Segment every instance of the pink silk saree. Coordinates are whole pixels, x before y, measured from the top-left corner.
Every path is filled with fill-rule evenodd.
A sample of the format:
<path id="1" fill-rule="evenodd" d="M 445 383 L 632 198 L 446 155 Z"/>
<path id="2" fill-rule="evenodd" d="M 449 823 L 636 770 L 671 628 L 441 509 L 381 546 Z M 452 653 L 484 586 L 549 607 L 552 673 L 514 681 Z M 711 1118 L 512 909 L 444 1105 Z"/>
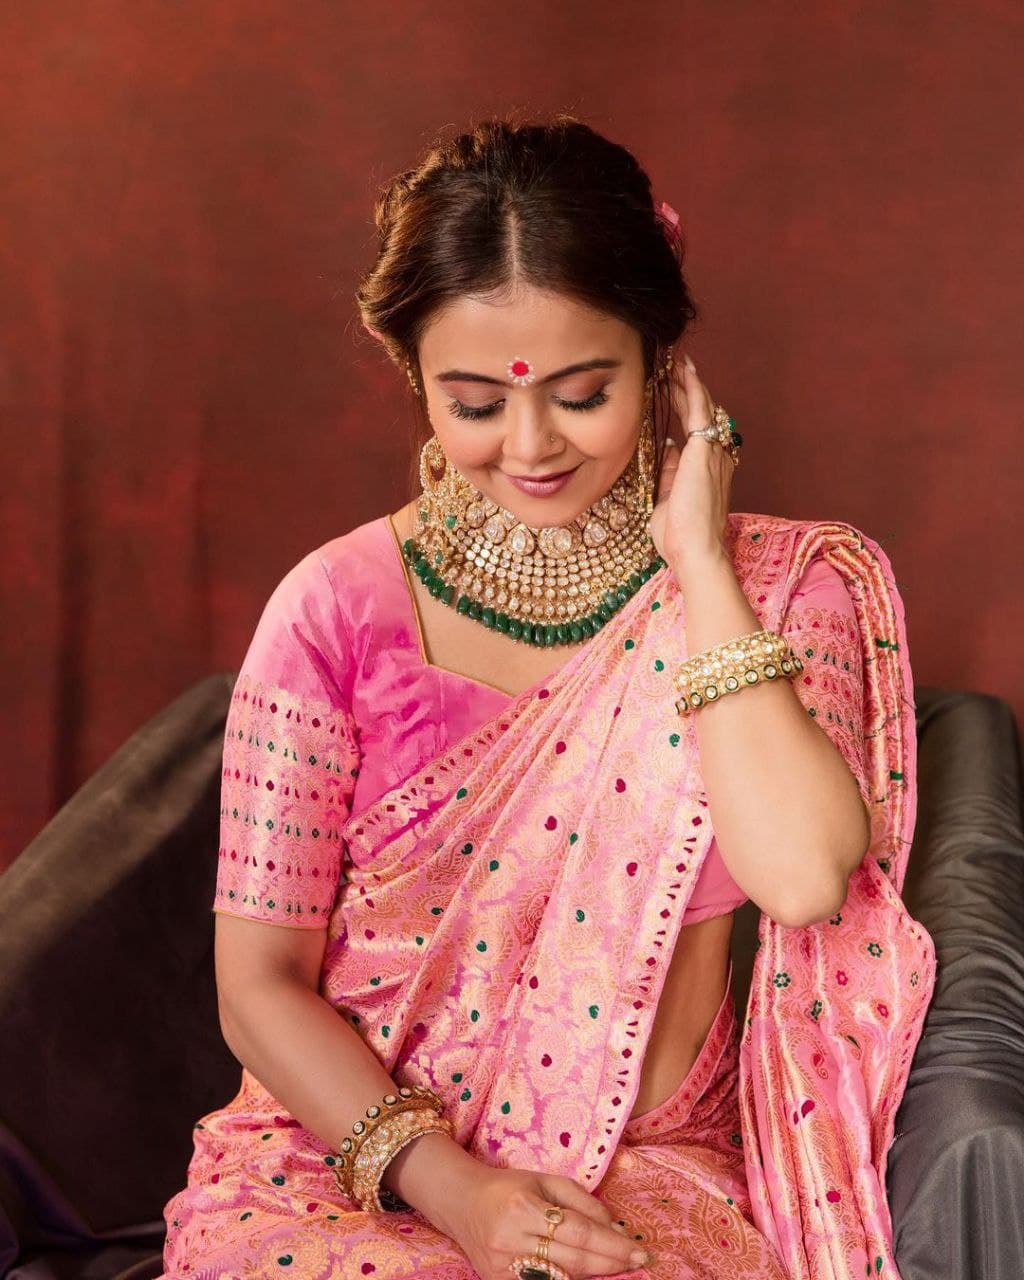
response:
<path id="1" fill-rule="evenodd" d="M 272 900 L 274 863 L 262 851 L 270 886 L 221 908 L 297 924 L 328 926 L 320 992 L 352 1024 L 399 1082 L 430 1084 L 445 1098 L 458 1140 L 484 1162 L 568 1174 L 606 1201 L 655 1252 L 651 1277 L 732 1276 L 843 1280 L 870 1275 L 897 1280 L 884 1176 L 893 1123 L 934 983 L 933 943 L 899 900 L 914 825 L 916 733 L 903 609 L 885 552 L 851 525 L 734 513 L 729 521 L 729 547 L 740 582 L 763 626 L 790 634 L 807 667 L 797 691 L 850 763 L 872 813 L 872 843 L 835 918 L 803 929 L 784 928 L 762 913 L 747 1010 L 737 1026 L 728 995 L 687 1080 L 656 1112 L 629 1120 L 648 1037 L 684 909 L 713 837 L 692 722 L 674 712 L 672 674 L 687 656 L 684 600 L 668 569 L 656 573 L 564 666 L 354 814 L 343 797 L 359 759 L 353 721 L 337 707 L 290 703 L 286 692 L 240 678 L 226 732 L 321 769 L 316 787 L 296 772 L 287 786 L 286 829 L 316 831 L 323 856 L 300 867 L 286 902 Z M 369 1216 L 340 1196 L 329 1169 L 330 1153 L 244 1070 L 238 1097 L 197 1124 L 188 1187 L 168 1202 L 167 1276 L 426 1276 L 473 1280 L 462 1251 L 416 1213 Z M 823 558 L 841 574 L 853 606 L 848 616 L 810 609 L 789 629 L 787 610 L 807 566 Z M 258 779 L 225 778 L 225 795 Z M 851 696 L 851 668 L 863 686 Z"/>

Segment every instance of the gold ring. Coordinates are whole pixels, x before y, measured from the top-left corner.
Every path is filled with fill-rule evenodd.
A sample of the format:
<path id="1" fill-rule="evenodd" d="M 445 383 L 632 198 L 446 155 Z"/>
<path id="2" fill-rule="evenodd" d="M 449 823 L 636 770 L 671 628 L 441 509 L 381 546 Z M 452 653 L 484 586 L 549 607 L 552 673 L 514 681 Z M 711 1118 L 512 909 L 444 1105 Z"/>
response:
<path id="1" fill-rule="evenodd" d="M 542 1259 L 537 1255 L 517 1255 L 509 1265 L 509 1270 L 521 1280 L 532 1280 L 535 1275 L 546 1277 L 550 1280 L 571 1280 L 569 1273 L 555 1263 Z"/>
<path id="2" fill-rule="evenodd" d="M 554 1239 L 555 1228 L 564 1221 L 564 1210 L 561 1206 L 555 1205 L 545 1208 L 545 1217 L 548 1223 L 548 1239 Z"/>
<path id="3" fill-rule="evenodd" d="M 549 1258 L 549 1248 L 551 1240 L 549 1236 L 538 1236 L 536 1245 L 534 1250 L 537 1256 L 547 1262 Z"/>

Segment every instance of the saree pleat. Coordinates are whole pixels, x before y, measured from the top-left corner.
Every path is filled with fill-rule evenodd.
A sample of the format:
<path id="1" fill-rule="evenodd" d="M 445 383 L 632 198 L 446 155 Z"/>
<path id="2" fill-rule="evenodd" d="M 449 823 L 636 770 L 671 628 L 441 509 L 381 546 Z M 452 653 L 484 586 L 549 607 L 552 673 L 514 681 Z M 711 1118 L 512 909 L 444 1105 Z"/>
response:
<path id="1" fill-rule="evenodd" d="M 864 723 L 822 723 L 846 755 L 871 812 L 872 840 L 840 913 L 823 924 L 787 929 L 762 914 L 747 1009 L 738 1020 L 729 988 L 691 1072 L 665 1104 L 630 1120 L 647 1043 L 686 904 L 713 836 L 692 719 L 675 714 L 672 676 L 687 655 L 683 596 L 667 569 L 651 576 L 586 648 L 350 819 L 344 827 L 345 877 L 329 921 L 320 992 L 365 1040 L 396 1080 L 433 1086 L 445 1101 L 458 1141 L 484 1162 L 568 1175 L 606 1201 L 657 1254 L 650 1277 L 752 1277 L 851 1280 L 870 1274 L 897 1279 L 883 1173 L 893 1120 L 934 982 L 934 951 L 926 931 L 908 916 L 899 898 L 914 821 L 916 737 L 902 604 L 882 549 L 851 526 L 733 513 L 728 542 L 738 577 L 764 628 L 783 629 L 794 590 L 811 559 L 825 557 L 842 574 L 853 600 L 864 689 Z M 326 1145 L 291 1119 L 247 1071 L 233 1103 L 204 1118 L 190 1171 L 189 1212 L 174 1246 L 177 1257 L 224 1258 L 223 1277 L 276 1274 L 473 1277 L 462 1252 L 415 1212 L 370 1218 L 336 1191 Z"/>

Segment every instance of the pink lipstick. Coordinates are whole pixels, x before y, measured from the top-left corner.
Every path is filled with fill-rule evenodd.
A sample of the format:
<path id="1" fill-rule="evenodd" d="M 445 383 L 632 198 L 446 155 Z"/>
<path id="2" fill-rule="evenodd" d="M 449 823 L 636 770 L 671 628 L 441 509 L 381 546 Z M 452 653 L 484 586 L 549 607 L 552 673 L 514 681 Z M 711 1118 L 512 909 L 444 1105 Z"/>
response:
<path id="1" fill-rule="evenodd" d="M 573 468 L 567 471 L 555 474 L 548 478 L 540 479 L 514 475 L 504 472 L 509 481 L 523 492 L 533 496 L 544 497 L 552 495 L 560 491 L 569 481 L 577 468 Z"/>

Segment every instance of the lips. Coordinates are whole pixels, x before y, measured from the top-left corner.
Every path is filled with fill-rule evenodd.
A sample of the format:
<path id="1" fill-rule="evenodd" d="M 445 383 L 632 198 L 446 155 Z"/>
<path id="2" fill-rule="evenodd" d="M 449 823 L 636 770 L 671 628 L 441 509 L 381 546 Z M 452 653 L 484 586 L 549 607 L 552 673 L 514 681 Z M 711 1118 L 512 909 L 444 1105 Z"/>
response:
<path id="1" fill-rule="evenodd" d="M 573 467 L 556 473 L 547 473 L 543 475 L 525 475 L 506 473 L 511 479 L 522 480 L 532 482 L 540 482 L 553 480 L 569 474 L 577 468 Z"/>

